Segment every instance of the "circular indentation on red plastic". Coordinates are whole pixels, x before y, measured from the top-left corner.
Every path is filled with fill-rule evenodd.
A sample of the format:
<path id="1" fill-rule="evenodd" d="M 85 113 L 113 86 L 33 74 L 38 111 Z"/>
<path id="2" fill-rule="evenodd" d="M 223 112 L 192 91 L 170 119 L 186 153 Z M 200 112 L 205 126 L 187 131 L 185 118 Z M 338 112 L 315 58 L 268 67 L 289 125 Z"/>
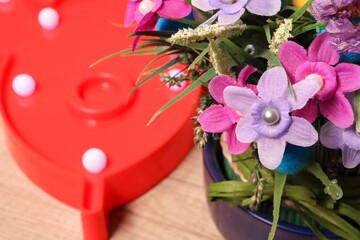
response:
<path id="1" fill-rule="evenodd" d="M 125 76 L 114 76 L 110 74 L 101 74 L 94 77 L 90 77 L 78 82 L 71 86 L 70 93 L 67 99 L 69 105 L 78 115 L 91 119 L 98 119 L 113 118 L 119 115 L 123 110 L 127 108 L 126 101 L 127 96 L 133 87 L 129 78 Z"/>

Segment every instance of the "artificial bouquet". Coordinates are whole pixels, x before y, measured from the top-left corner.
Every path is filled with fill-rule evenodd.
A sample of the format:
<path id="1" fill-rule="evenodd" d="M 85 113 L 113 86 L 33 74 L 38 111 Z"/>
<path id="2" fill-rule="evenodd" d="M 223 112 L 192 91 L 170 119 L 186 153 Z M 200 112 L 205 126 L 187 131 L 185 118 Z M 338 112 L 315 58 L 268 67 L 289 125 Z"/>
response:
<path id="1" fill-rule="evenodd" d="M 189 82 L 187 87 L 154 115 L 153 119 L 181 98 L 198 87 L 204 88 L 195 122 L 195 140 L 202 148 L 205 144 L 210 135 L 222 141 L 225 158 L 236 174 L 227 181 L 210 185 L 209 200 L 227 202 L 260 211 L 263 204 L 272 203 L 273 223 L 269 238 L 273 239 L 280 216 L 280 208 L 294 212 L 303 217 L 303 224 L 309 227 L 319 239 L 326 239 L 323 228 L 345 239 L 360 239 L 360 170 L 360 65 L 360 24 L 360 0 L 311 0 L 307 1 L 267 0 L 129 0 L 125 18 L 125 26 L 136 23 L 132 48 L 115 54 L 154 54 L 159 55 L 154 61 L 169 55 L 171 59 L 161 66 L 148 71 L 153 62 L 140 74 L 146 76 L 138 82 L 134 90 L 159 74 L 166 85 L 181 87 L 185 80 Z M 166 71 L 175 66 L 183 67 L 177 71 Z"/>

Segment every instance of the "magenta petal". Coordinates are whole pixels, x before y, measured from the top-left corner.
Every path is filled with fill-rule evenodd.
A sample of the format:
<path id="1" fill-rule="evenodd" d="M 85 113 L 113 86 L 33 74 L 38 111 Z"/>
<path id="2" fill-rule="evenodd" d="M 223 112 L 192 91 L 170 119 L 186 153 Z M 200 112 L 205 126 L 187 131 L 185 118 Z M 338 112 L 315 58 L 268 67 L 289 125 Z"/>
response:
<path id="1" fill-rule="evenodd" d="M 229 152 L 232 154 L 241 154 L 243 153 L 249 148 L 250 144 L 251 143 L 243 143 L 237 140 L 236 135 L 235 128 L 236 130 L 236 124 L 233 124 L 230 128 L 230 129 L 226 131 L 226 137 L 225 141 L 228 146 Z"/>
<path id="2" fill-rule="evenodd" d="M 137 8 L 138 3 L 132 1 L 128 1 L 128 3 L 125 15 L 124 23 L 125 27 L 129 27 L 133 22 L 135 17 L 135 12 Z"/>
<path id="3" fill-rule="evenodd" d="M 324 34 L 319 35 L 311 44 L 308 51 L 308 60 L 314 62 L 323 62 L 331 65 L 335 65 L 339 60 L 340 56 L 338 52 L 334 50 L 330 43 L 331 39 L 328 34 L 329 33 L 322 33 Z"/>
<path id="4" fill-rule="evenodd" d="M 238 79 L 237 85 L 243 87 L 247 86 L 246 85 L 246 82 L 250 76 L 252 74 L 256 72 L 257 70 L 256 68 L 248 65 L 241 70 L 239 74 Z"/>
<path id="5" fill-rule="evenodd" d="M 328 100 L 323 102 L 321 100 L 319 103 L 320 110 L 323 115 L 337 126 L 341 128 L 346 128 L 350 126 L 354 121 L 354 116 L 351 104 L 349 102 L 346 98 L 342 93 L 337 92 L 332 98 Z"/>
<path id="6" fill-rule="evenodd" d="M 309 78 L 313 79 L 317 79 L 322 82 L 321 90 L 317 93 L 316 98 L 323 101 L 332 97 L 337 89 L 337 80 L 336 73 L 333 67 L 326 63 L 320 62 L 305 62 L 299 66 L 295 74 L 296 81 L 306 80 Z M 315 73 L 317 75 L 311 75 Z"/>
<path id="7" fill-rule="evenodd" d="M 360 72 L 360 66 L 353 64 L 345 63 L 341 63 L 335 67 L 335 72 L 337 73 L 339 88 L 340 91 L 345 92 L 352 92 L 357 90 L 360 89 L 360 78 L 359 80 Z"/>
<path id="8" fill-rule="evenodd" d="M 222 132 L 229 129 L 233 123 L 232 122 L 228 117 L 228 116 L 225 109 L 222 105 L 211 105 L 211 106 L 202 112 L 198 118 L 198 120 L 201 125 L 203 130 L 207 132 L 216 133 Z"/>
<path id="9" fill-rule="evenodd" d="M 297 110 L 293 112 L 293 116 L 296 116 L 304 118 L 311 123 L 314 122 L 318 115 L 318 109 L 316 103 L 317 102 L 313 99 L 310 99 L 305 106 L 301 109 Z"/>
<path id="10" fill-rule="evenodd" d="M 260 162 L 267 168 L 271 170 L 273 170 L 277 168 L 280 164 L 282 160 L 283 156 L 285 150 L 286 142 L 281 139 L 277 138 L 276 139 L 270 138 L 262 138 L 257 141 L 259 158 Z"/>
<path id="11" fill-rule="evenodd" d="M 343 133 L 343 129 L 340 128 L 334 125 L 332 122 L 328 121 L 322 127 L 320 131 L 320 141 L 324 146 L 328 148 L 335 149 L 341 148 L 344 146 Z"/>
<path id="12" fill-rule="evenodd" d="M 163 4 L 161 6 L 157 11 L 158 15 L 163 18 L 171 18 L 176 19 L 183 18 L 187 16 L 191 13 L 192 10 L 191 5 L 183 1 L 175 0 L 163 0 Z"/>
<path id="13" fill-rule="evenodd" d="M 259 134 L 256 132 L 252 126 L 253 119 L 251 118 L 253 117 L 245 117 L 239 121 L 236 127 L 236 136 L 239 141 L 245 143 L 250 143 L 256 140 Z"/>
<path id="14" fill-rule="evenodd" d="M 280 67 L 274 67 L 264 72 L 260 79 L 259 80 L 257 87 L 259 93 L 258 95 L 265 101 L 269 101 L 275 98 L 282 98 L 286 95 L 289 90 L 288 85 L 288 78 L 284 68 Z"/>
<path id="15" fill-rule="evenodd" d="M 210 81 L 208 88 L 211 95 L 218 103 L 222 103 L 223 104 L 225 103 L 223 95 L 224 89 L 229 86 L 236 85 L 236 81 L 234 79 L 227 75 L 221 75 L 217 76 Z"/>
<path id="16" fill-rule="evenodd" d="M 248 113 L 250 113 L 252 104 L 254 104 L 257 99 L 257 98 L 254 92 L 250 89 L 242 87 L 233 86 L 229 86 L 225 88 L 224 93 L 224 100 L 227 105 L 233 109 L 240 112 L 240 114 L 245 115 Z"/>
<path id="17" fill-rule="evenodd" d="M 295 73 L 299 65 L 303 64 L 307 59 L 307 53 L 305 49 L 300 45 L 292 41 L 288 41 L 280 45 L 280 47 L 278 53 L 279 58 L 282 64 L 286 71 L 289 75 L 290 81 L 295 84 Z"/>
<path id="18" fill-rule="evenodd" d="M 308 147 L 313 145 L 317 142 L 318 138 L 318 134 L 314 127 L 305 119 L 293 116 L 292 118 L 293 122 L 284 138 L 286 141 L 294 145 L 305 147 Z"/>
<path id="19" fill-rule="evenodd" d="M 347 146 L 344 146 L 343 150 L 342 148 L 342 155 L 343 165 L 347 168 L 352 169 L 350 168 L 354 168 L 360 164 L 360 151 L 349 148 Z"/>

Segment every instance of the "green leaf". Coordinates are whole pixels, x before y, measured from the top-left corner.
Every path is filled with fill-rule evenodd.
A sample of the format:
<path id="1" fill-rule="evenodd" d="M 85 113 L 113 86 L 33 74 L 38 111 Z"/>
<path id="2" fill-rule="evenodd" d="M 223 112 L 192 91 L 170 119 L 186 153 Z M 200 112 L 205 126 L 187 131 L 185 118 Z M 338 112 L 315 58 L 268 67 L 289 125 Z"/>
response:
<path id="1" fill-rule="evenodd" d="M 268 50 L 265 50 L 260 56 L 266 59 L 270 62 L 273 64 L 271 65 L 278 66 L 282 66 L 282 64 L 280 62 L 279 58 L 272 52 Z"/>
<path id="2" fill-rule="evenodd" d="M 324 227 L 330 231 L 343 238 L 350 240 L 356 239 L 360 239 L 360 231 L 353 226 L 348 222 L 342 218 L 333 211 L 332 210 L 328 210 L 319 206 L 314 206 L 306 202 L 301 202 L 300 200 L 299 204 L 300 203 L 304 209 L 309 210 L 305 212 L 312 218 Z"/>
<path id="3" fill-rule="evenodd" d="M 135 85 L 135 86 L 130 92 L 127 98 L 128 98 L 141 86 L 151 79 L 155 76 L 159 74 L 172 66 L 179 62 L 179 60 L 180 59 L 176 58 L 170 61 L 162 66 L 156 69 L 148 76 L 139 83 Z M 153 64 L 154 60 L 149 64 L 148 63 L 147 67 L 151 64 Z M 164 56 L 159 56 L 161 57 L 154 59 L 157 60 Z"/>
<path id="4" fill-rule="evenodd" d="M 294 20 L 292 21 L 295 22 L 297 20 L 301 17 L 302 17 L 305 12 L 306 12 L 310 5 L 313 1 L 314 0 L 308 0 L 302 7 L 292 14 L 289 18 Z"/>
<path id="5" fill-rule="evenodd" d="M 267 25 L 265 25 L 263 26 L 267 41 L 268 41 L 268 44 L 272 43 L 271 42 L 271 36 L 270 27 L 268 23 Z"/>
<path id="6" fill-rule="evenodd" d="M 305 32 L 307 32 L 313 30 L 317 30 L 317 29 L 326 27 L 326 23 L 322 22 L 314 22 L 316 23 L 308 24 L 310 23 L 305 23 L 296 27 L 291 33 L 293 37 L 295 37 Z"/>
<path id="7" fill-rule="evenodd" d="M 138 31 L 130 34 L 129 37 L 138 36 L 148 36 L 155 37 L 168 38 L 175 32 L 171 31 Z"/>
<path id="8" fill-rule="evenodd" d="M 171 19 L 174 21 L 185 24 L 193 28 L 195 28 L 201 24 L 197 21 L 189 19 L 184 18 L 182 19 Z"/>
<path id="9" fill-rule="evenodd" d="M 171 106 L 182 98 L 187 95 L 200 86 L 205 83 L 209 81 L 216 76 L 216 74 L 214 68 L 210 68 L 207 72 L 204 73 L 190 85 L 174 98 L 171 100 L 165 105 L 158 110 L 153 116 L 148 123 L 147 126 L 151 124 L 151 122 L 155 120 L 157 116 L 161 115 L 160 114 Z"/>
<path id="10" fill-rule="evenodd" d="M 343 215 L 351 219 L 359 225 L 360 225 L 360 210 L 358 210 L 354 208 L 349 205 L 344 203 L 340 203 L 336 211 L 338 213 L 341 215 Z"/>
<path id="11" fill-rule="evenodd" d="M 274 239 L 279 219 L 281 202 L 282 197 L 284 188 L 286 181 L 287 175 L 281 173 L 275 170 L 274 194 L 274 198 L 273 199 L 274 203 L 273 216 L 273 221 L 270 233 L 269 234 L 268 240 L 272 240 Z"/>
<path id="12" fill-rule="evenodd" d="M 190 66 L 188 68 L 189 70 L 194 69 L 195 65 L 204 58 L 207 53 L 209 53 L 210 49 L 209 45 L 208 47 L 203 50 L 194 60 Z"/>

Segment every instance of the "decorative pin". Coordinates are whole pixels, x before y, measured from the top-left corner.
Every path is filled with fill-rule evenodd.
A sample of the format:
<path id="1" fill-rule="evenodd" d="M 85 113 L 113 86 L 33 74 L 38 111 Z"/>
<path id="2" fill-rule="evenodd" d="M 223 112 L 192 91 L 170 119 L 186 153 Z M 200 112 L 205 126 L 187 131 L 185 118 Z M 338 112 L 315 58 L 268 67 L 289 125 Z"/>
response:
<path id="1" fill-rule="evenodd" d="M 84 168 L 89 172 L 93 174 L 97 174 L 103 171 L 106 166 L 107 162 L 107 158 L 106 155 L 101 149 L 97 148 L 89 148 L 84 154 L 82 158 L 82 163 Z"/>
<path id="2" fill-rule="evenodd" d="M 51 8 L 47 7 L 49 8 L 45 8 L 40 11 L 38 16 L 38 20 L 41 26 L 46 30 L 52 30 L 56 28 L 58 26 L 59 22 L 59 15 L 57 11 L 55 9 Z"/>
<path id="3" fill-rule="evenodd" d="M 28 74 L 19 74 L 14 78 L 12 83 L 12 87 L 15 93 L 20 96 L 25 97 L 29 96 L 33 94 L 36 88 L 36 84 L 34 78 Z"/>

